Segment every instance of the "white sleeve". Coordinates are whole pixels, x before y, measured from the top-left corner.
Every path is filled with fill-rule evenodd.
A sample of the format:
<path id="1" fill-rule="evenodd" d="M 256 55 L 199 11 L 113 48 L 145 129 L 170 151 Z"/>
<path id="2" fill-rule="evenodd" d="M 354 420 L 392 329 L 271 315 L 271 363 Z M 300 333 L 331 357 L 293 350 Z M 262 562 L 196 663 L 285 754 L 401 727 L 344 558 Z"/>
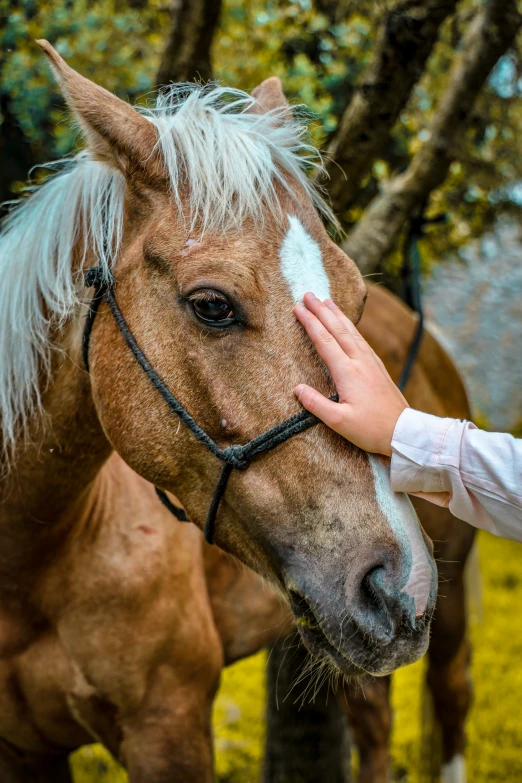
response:
<path id="1" fill-rule="evenodd" d="M 408 408 L 400 416 L 395 428 L 392 442 L 391 481 L 394 490 L 418 495 L 441 505 L 447 505 L 453 514 L 473 525 L 503 537 L 522 541 L 522 441 L 506 433 L 490 433 L 478 429 L 471 422 L 437 417 Z"/>

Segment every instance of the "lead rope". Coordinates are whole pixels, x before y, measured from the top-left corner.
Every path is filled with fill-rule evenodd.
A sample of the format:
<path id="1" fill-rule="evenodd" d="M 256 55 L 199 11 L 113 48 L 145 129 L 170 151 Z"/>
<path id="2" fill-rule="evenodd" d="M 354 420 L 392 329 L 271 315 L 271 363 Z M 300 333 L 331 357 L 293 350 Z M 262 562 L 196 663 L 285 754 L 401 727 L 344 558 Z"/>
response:
<path id="1" fill-rule="evenodd" d="M 92 329 L 102 299 L 106 302 L 128 347 L 153 386 L 155 387 L 169 407 L 191 431 L 197 439 L 207 447 L 223 464 L 220 475 L 213 493 L 204 527 L 204 537 L 208 544 L 213 543 L 216 518 L 220 504 L 233 468 L 244 469 L 249 465 L 253 458 L 279 445 L 295 435 L 302 432 L 319 423 L 319 419 L 305 410 L 297 413 L 243 445 L 237 445 L 222 449 L 197 423 L 170 391 L 150 363 L 136 341 L 116 301 L 114 294 L 114 278 L 99 267 L 88 269 L 84 276 L 85 286 L 94 288 L 94 295 L 86 318 L 82 340 L 82 354 L 85 367 L 89 372 L 89 348 Z M 184 521 L 189 519 L 184 510 L 174 505 L 163 490 L 156 488 L 159 499 L 168 510 L 178 519 Z M 333 395 L 330 399 L 337 402 L 339 395 Z"/>
<path id="2" fill-rule="evenodd" d="M 446 222 L 447 214 L 441 214 L 431 218 L 426 218 L 422 212 L 419 216 L 413 217 L 410 221 L 410 226 L 404 247 L 402 274 L 404 289 L 403 300 L 418 316 L 418 321 L 398 383 L 398 388 L 403 392 L 409 380 L 420 349 L 424 331 L 424 315 L 422 301 L 421 274 L 421 258 L 419 246 L 419 242 L 424 235 L 424 228 L 428 225 Z"/>
<path id="3" fill-rule="evenodd" d="M 155 487 L 156 494 L 163 505 L 180 521 L 186 522 L 190 521 L 186 513 L 182 507 L 177 506 L 170 500 L 165 492 L 157 487 Z"/>

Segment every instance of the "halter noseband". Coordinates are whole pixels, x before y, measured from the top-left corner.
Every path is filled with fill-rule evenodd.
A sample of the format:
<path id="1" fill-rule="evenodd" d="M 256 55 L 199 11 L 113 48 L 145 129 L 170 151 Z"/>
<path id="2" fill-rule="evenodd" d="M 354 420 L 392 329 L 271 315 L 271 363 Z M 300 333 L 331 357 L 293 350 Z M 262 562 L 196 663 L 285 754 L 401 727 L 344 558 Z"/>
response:
<path id="1" fill-rule="evenodd" d="M 127 345 L 149 380 L 166 402 L 171 412 L 176 414 L 200 442 L 204 444 L 223 464 L 222 469 L 213 493 L 203 532 L 206 542 L 212 545 L 217 512 L 233 468 L 244 469 L 249 465 L 253 458 L 276 447 L 293 436 L 306 430 L 320 422 L 318 418 L 304 410 L 297 413 L 243 445 L 235 445 L 222 450 L 214 441 L 197 423 L 188 412 L 172 394 L 154 369 L 137 343 L 116 301 L 114 293 L 114 278 L 103 271 L 101 267 L 95 267 L 86 271 L 84 278 L 86 287 L 95 289 L 94 295 L 86 318 L 82 340 L 82 354 L 85 367 L 89 372 L 89 345 L 93 324 L 102 299 L 106 302 Z M 180 521 L 189 521 L 186 512 L 171 502 L 164 491 L 156 488 L 157 495 L 165 507 Z M 331 399 L 338 402 L 338 396 L 334 395 Z"/>

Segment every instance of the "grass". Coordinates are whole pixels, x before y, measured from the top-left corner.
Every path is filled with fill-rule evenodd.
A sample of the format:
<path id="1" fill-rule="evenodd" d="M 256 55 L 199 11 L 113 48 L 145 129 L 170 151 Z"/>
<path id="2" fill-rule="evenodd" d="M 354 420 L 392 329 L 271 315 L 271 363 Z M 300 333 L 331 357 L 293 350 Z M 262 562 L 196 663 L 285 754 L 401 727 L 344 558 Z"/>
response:
<path id="1" fill-rule="evenodd" d="M 472 664 L 475 698 L 468 725 L 468 746 L 467 750 L 468 780 L 478 783 L 518 783 L 522 778 L 522 621 L 522 546 L 480 533 L 479 546 L 483 587 L 482 621 L 472 623 L 473 660 Z M 264 733 L 264 653 L 226 669 L 214 713 L 217 783 L 258 783 Z M 392 747 L 395 777 L 406 783 L 420 783 L 418 768 L 421 726 L 421 687 L 423 675 L 423 661 L 398 672 L 394 678 L 392 697 L 395 714 Z M 74 783 L 125 783 L 127 777 L 100 746 L 89 746 L 73 754 Z"/>

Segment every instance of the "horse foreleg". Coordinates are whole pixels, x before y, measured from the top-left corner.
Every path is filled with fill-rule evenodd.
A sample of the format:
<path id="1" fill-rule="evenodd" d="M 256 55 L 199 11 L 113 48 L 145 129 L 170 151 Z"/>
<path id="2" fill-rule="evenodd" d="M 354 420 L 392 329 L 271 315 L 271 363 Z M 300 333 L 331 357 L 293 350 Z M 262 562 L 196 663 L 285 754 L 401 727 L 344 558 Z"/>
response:
<path id="1" fill-rule="evenodd" d="M 119 753 L 120 760 L 129 773 L 129 783 L 173 783 L 177 781 L 185 783 L 210 783 L 213 779 L 213 757 L 211 727 L 211 700 L 198 693 L 197 686 L 192 689 L 179 687 L 172 694 L 164 693 L 162 698 L 151 700 L 136 714 L 120 723 L 122 737 Z"/>
<path id="2" fill-rule="evenodd" d="M 67 755 L 54 758 L 26 753 L 18 750 L 4 741 L 0 739 L 0 783 L 73 783 Z"/>
<path id="3" fill-rule="evenodd" d="M 452 613 L 452 620 L 464 610 L 464 590 L 458 579 L 450 586 L 446 585 L 445 590 L 448 603 L 443 610 L 439 604 L 437 611 L 438 617 L 434 624 L 432 642 L 430 649 L 427 681 L 431 694 L 435 716 L 441 730 L 442 742 L 442 764 L 441 777 L 442 783 L 465 783 L 466 775 L 464 758 L 465 740 L 465 723 L 472 697 L 472 688 L 469 675 L 470 647 L 468 640 L 464 637 L 465 626 L 448 628 L 445 616 L 446 611 Z"/>
<path id="4" fill-rule="evenodd" d="M 475 531 L 463 522 L 453 517 L 447 509 L 434 506 L 429 507 L 416 500 L 423 526 L 434 541 L 439 574 L 439 595 L 432 625 L 427 682 L 431 693 L 435 717 L 441 730 L 442 742 L 442 783 L 465 783 L 466 775 L 464 759 L 465 737 L 465 723 L 472 696 L 472 688 L 469 673 L 470 647 L 467 637 L 467 618 L 464 579 L 465 565 L 473 544 Z"/>
<path id="5" fill-rule="evenodd" d="M 346 685 L 344 690 L 340 689 L 340 698 L 353 732 L 353 737 L 359 753 L 359 783 L 387 783 L 390 779 L 390 765 L 389 746 L 392 717 L 389 699 L 390 677 L 382 677 L 363 684 Z"/>

